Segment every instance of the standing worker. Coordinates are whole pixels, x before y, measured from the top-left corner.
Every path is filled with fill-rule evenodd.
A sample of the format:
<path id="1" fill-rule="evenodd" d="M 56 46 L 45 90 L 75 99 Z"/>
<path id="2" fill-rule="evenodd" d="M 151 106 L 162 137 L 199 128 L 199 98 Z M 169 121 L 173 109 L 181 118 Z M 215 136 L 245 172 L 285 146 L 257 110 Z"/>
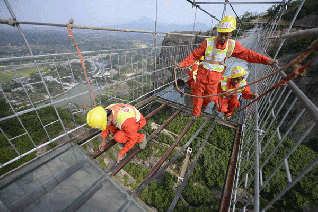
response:
<path id="1" fill-rule="evenodd" d="M 217 86 L 222 76 L 225 66 L 225 60 L 229 57 L 234 57 L 245 60 L 250 63 L 259 63 L 267 65 L 271 65 L 278 62 L 277 60 L 268 58 L 249 49 L 246 49 L 237 41 L 230 39 L 236 27 L 236 19 L 231 15 L 229 16 L 225 16 L 221 21 L 217 29 L 218 33 L 218 37 L 211 37 L 202 42 L 200 46 L 196 49 L 181 63 L 175 66 L 176 70 L 187 67 L 204 56 L 204 59 L 198 70 L 196 82 L 192 83 L 192 89 L 191 93 L 194 95 L 201 96 L 213 95 L 217 93 Z M 201 107 L 206 107 L 208 103 L 217 99 L 217 97 L 201 98 L 193 97 L 193 111 L 192 113 L 194 121 L 201 112 Z"/>
<path id="2" fill-rule="evenodd" d="M 142 114 L 134 107 L 128 104 L 113 104 L 105 108 L 98 106 L 89 111 L 87 115 L 87 124 L 94 128 L 99 128 L 102 132 L 102 136 L 101 136 L 103 140 L 99 146 L 99 150 L 103 151 L 106 145 L 106 139 L 110 132 L 114 134 L 113 138 L 116 142 L 121 144 L 125 144 L 120 151 L 116 157 L 116 161 L 117 163 L 124 158 L 125 153 L 129 151 L 135 144 L 135 143 L 139 143 L 140 149 L 144 149 L 147 143 L 146 136 L 147 135 L 136 132 L 143 128 L 142 127 L 146 125 L 146 121 Z"/>
<path id="3" fill-rule="evenodd" d="M 230 117 L 235 108 L 237 108 L 241 105 L 237 97 L 238 94 L 242 94 L 243 99 L 254 99 L 260 96 L 256 93 L 252 93 L 250 90 L 249 85 L 245 87 L 237 90 L 227 94 L 220 96 L 217 98 L 215 103 L 218 110 L 223 113 L 225 118 Z M 246 75 L 246 73 L 245 69 L 239 66 L 234 67 L 231 72 L 231 77 L 223 76 L 218 85 L 217 94 L 226 92 L 231 91 L 240 87 L 244 86 L 248 84 L 244 79 L 244 75 Z"/>

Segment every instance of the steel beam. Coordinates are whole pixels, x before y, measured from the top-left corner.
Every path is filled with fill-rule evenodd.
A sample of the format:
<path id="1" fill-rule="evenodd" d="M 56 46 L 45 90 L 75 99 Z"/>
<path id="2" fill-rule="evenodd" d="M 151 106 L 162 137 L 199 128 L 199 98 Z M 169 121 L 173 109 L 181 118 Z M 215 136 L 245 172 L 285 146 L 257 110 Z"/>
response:
<path id="1" fill-rule="evenodd" d="M 177 160 L 177 159 L 182 153 L 192 142 L 198 135 L 206 124 L 207 124 L 210 119 L 207 119 L 196 132 L 190 139 L 181 149 L 167 164 L 158 171 L 150 178 L 144 182 L 139 186 L 139 190 L 137 192 L 137 190 L 131 195 L 136 196 L 136 192 L 137 193 L 143 190 L 147 185 L 160 176 L 161 176 L 168 167 Z"/>
<path id="2" fill-rule="evenodd" d="M 159 32 L 143 30 L 126 29 L 114 28 L 101 27 L 82 25 L 70 24 L 68 25 L 72 28 L 81 29 L 99 30 L 110 31 L 129 32 L 133 32 L 151 34 L 161 34 L 168 35 L 166 34 L 173 35 L 179 35 L 193 37 L 198 36 L 196 35 L 191 34 L 173 33 Z M 65 24 L 58 24 L 48 23 L 38 22 L 20 21 L 8 19 L 0 19 L 0 24 L 5 24 L 14 26 L 22 24 L 37 25 L 46 26 L 63 27 L 67 27 L 67 25 Z M 200 37 L 208 37 L 210 36 L 205 36 L 197 35 Z M 213 16 L 209 14 L 211 17 Z"/>
<path id="3" fill-rule="evenodd" d="M 230 204 L 231 200 L 231 198 L 234 182 L 236 167 L 237 159 L 239 151 L 242 129 L 242 125 L 239 125 L 236 131 L 236 133 L 233 145 L 228 167 L 227 173 L 225 179 L 224 187 L 222 192 L 222 196 L 220 204 L 219 209 L 220 212 L 225 212 L 229 211 Z"/>
<path id="4" fill-rule="evenodd" d="M 108 172 L 111 172 L 110 177 L 111 177 L 117 174 L 132 158 L 142 150 L 138 147 L 137 147 L 128 155 L 121 161 L 112 169 Z M 177 111 L 167 120 L 156 130 L 147 138 L 147 146 L 149 146 L 150 141 L 165 127 L 181 112 L 182 108 Z"/>
<path id="5" fill-rule="evenodd" d="M 198 8 L 202 11 L 209 15 L 210 17 L 218 21 L 221 21 L 215 17 L 215 16 L 210 14 L 210 13 L 203 9 L 199 6 L 198 6 L 196 1 L 195 3 L 195 0 L 194 1 L 188 0 L 187 1 L 189 2 L 194 6 Z"/>
<path id="6" fill-rule="evenodd" d="M 316 35 L 318 36 L 318 28 L 314 28 L 312 29 L 304 30 L 300 30 L 296 32 L 289 33 L 283 34 L 279 36 L 274 36 L 266 38 L 266 39 L 270 39 L 285 38 L 291 38 L 307 36 L 311 36 Z"/>
<path id="7" fill-rule="evenodd" d="M 133 196 L 139 196 L 143 189 L 142 185 L 150 178 L 155 174 L 164 162 L 166 159 L 171 153 L 176 146 L 183 137 L 188 130 L 192 125 L 194 122 L 194 120 L 191 120 L 190 122 L 184 129 L 178 137 L 166 152 L 162 157 L 156 164 L 153 168 L 148 174 L 141 184 L 138 187 L 132 195 Z"/>
<path id="8" fill-rule="evenodd" d="M 112 140 L 108 142 L 102 151 L 98 149 L 98 150 L 95 151 L 92 155 L 93 159 L 95 159 L 104 152 L 106 152 L 110 147 L 114 146 L 117 142 L 113 139 Z"/>
<path id="9" fill-rule="evenodd" d="M 185 187 L 196 164 L 205 146 L 212 131 L 213 130 L 216 123 L 216 118 L 213 123 L 207 133 L 205 138 L 200 147 L 196 155 L 196 156 L 192 162 L 187 173 L 182 182 L 181 185 L 178 190 L 176 195 L 173 200 L 168 210 L 170 212 L 172 212 L 180 197 L 182 192 Z"/>
<path id="10" fill-rule="evenodd" d="M 101 133 L 102 132 L 98 129 L 92 128 L 88 130 L 83 133 L 77 137 L 71 139 L 67 142 L 72 142 L 77 144 L 80 145 L 82 144 L 87 140 Z"/>

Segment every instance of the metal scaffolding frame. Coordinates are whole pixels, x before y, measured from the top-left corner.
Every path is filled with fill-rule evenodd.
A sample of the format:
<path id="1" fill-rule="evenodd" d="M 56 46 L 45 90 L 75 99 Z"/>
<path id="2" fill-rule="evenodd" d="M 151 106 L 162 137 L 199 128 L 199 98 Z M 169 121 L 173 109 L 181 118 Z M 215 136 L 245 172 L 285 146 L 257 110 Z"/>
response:
<path id="1" fill-rule="evenodd" d="M 304 143 L 310 134 L 317 130 L 318 112 L 317 106 L 300 90 L 294 82 L 290 81 L 286 85 L 273 91 L 244 111 L 234 123 L 219 119 L 203 113 L 202 115 L 206 120 L 193 136 L 169 162 L 160 169 L 166 159 L 194 122 L 190 121 L 187 126 L 149 173 L 145 179 L 131 195 L 137 197 L 147 185 L 162 175 L 165 171 L 182 153 L 191 143 L 210 120 L 215 120 L 209 131 L 182 184 L 169 210 L 172 211 L 178 200 L 196 162 L 215 123 L 238 129 L 233 147 L 220 205 L 220 211 L 224 211 L 240 209 L 244 210 L 252 208 L 256 211 L 265 211 L 274 205 L 288 191 L 298 182 L 302 180 L 310 170 L 317 166 L 318 157 L 314 158 L 309 164 L 305 164 L 301 172 L 295 173 L 290 162 L 294 152 Z M 0 163 L 0 168 L 6 167 L 32 153 L 39 152 L 39 157 L 47 153 L 38 151 L 54 142 L 59 142 L 59 146 L 69 142 L 74 142 L 80 144 L 99 134 L 98 130 L 93 129 L 87 130 L 86 122 L 82 120 L 86 113 L 93 105 L 88 89 L 71 96 L 59 97 L 70 91 L 66 86 L 85 77 L 76 70 L 79 60 L 76 56 L 78 52 L 43 55 L 34 55 L 30 46 L 19 24 L 41 25 L 66 28 L 66 24 L 58 24 L 18 21 L 7 0 L 4 1 L 13 19 L 0 19 L 0 24 L 6 24 L 14 26 L 19 32 L 29 52 L 30 56 L 0 58 L 0 63 L 12 63 L 7 67 L 19 78 L 24 96 L 22 106 L 16 104 L 15 96 L 8 96 L 4 87 L 0 85 L 1 94 L 10 108 L 11 113 L 0 118 L 0 123 L 18 123 L 20 127 L 16 136 L 7 132 L 7 128 L 0 127 L 1 134 L 14 153 L 10 160 Z M 120 101 L 142 107 L 155 100 L 164 103 L 145 117 L 149 118 L 167 105 L 176 108 L 176 112 L 146 139 L 150 141 L 181 112 L 192 112 L 185 104 L 181 105 L 166 101 L 165 97 L 170 95 L 178 100 L 182 96 L 168 89 L 173 83 L 172 68 L 189 55 L 199 45 L 156 46 L 157 41 L 155 36 L 155 46 L 146 48 L 87 51 L 82 52 L 85 61 L 90 62 L 91 66 L 88 73 L 90 82 L 94 85 L 93 91 L 99 98 L 97 103 L 104 105 Z M 250 32 L 250 36 L 244 44 L 254 44 L 249 48 L 265 55 L 273 38 L 284 38 L 277 49 L 274 58 L 276 58 L 286 38 L 317 34 L 317 28 L 300 32 L 289 33 L 305 1 L 302 1 L 286 33 L 278 37 L 273 35 L 285 10 L 286 1 L 266 2 L 199 2 L 186 0 L 194 6 L 217 20 L 217 18 L 201 8 L 198 4 L 280 4 L 276 12 L 262 30 L 260 27 L 263 23 L 256 23 L 256 28 Z M 265 187 L 271 184 L 271 180 L 276 177 L 281 168 L 285 172 L 286 178 L 285 186 L 263 207 L 260 203 L 260 196 Z M 45 142 L 35 140 L 24 122 L 26 115 L 34 114 L 38 119 L 41 131 L 46 137 Z M 71 24 L 71 28 L 157 34 L 188 36 L 196 36 L 193 34 L 167 33 L 152 31 L 121 29 L 76 25 Z M 269 163 L 286 141 L 291 139 L 291 133 L 297 130 L 297 126 L 302 126 L 303 130 L 293 139 L 294 145 L 287 149 L 279 163 L 274 166 Z M 282 78 L 287 75 L 283 72 L 271 77 L 259 83 L 251 85 L 251 89 L 260 93 L 264 93 Z M 254 63 L 250 68 L 249 80 L 253 81 L 274 71 L 280 67 L 266 67 Z M 50 81 L 44 76 L 40 68 L 44 65 L 52 68 L 57 76 L 55 81 L 61 89 L 61 93 L 54 92 L 49 85 Z M 23 82 L 19 73 L 19 67 L 31 67 L 35 67 L 40 80 L 29 82 Z M 138 146 L 127 157 L 109 171 L 110 176 L 114 176 L 121 169 L 141 150 Z M 66 126 L 59 111 L 59 107 L 66 107 L 73 118 L 74 127 Z M 32 143 L 32 149 L 26 149 L 16 145 L 20 138 Z M 95 63 L 98 59 L 108 61 L 109 66 L 98 71 Z M 35 95 L 32 91 L 33 87 L 44 88 L 45 95 Z M 60 127 L 62 133 L 54 136 L 50 133 L 50 127 Z M 242 205 L 240 204 L 244 194 L 253 194 L 251 198 Z M 74 107 L 72 101 L 76 99 L 87 103 Z M 76 131 L 86 131 L 74 138 L 70 136 Z M 178 79 L 186 75 L 184 71 L 178 73 Z M 46 120 L 46 115 L 57 117 L 53 120 Z M 309 124 L 303 125 L 303 119 L 305 115 Z M 116 73 L 110 74 L 111 68 L 117 68 Z M 112 140 L 105 151 L 116 143 Z M 296 107 L 300 109 L 297 115 L 293 114 Z M 8 176 L 14 170 L 4 174 L 1 178 Z M 242 107 L 248 102 L 243 99 Z M 103 152 L 99 152 L 94 155 L 95 158 Z M 51 108 L 47 115 L 44 110 Z M 267 171 L 268 167 L 273 168 L 271 172 Z M 61 66 L 67 74 L 61 71 Z M 109 83 L 110 78 L 114 83 Z M 85 84 L 80 83 L 85 89 Z M 30 164 L 32 160 L 24 165 Z"/>
<path id="2" fill-rule="evenodd" d="M 253 204 L 254 211 L 266 211 L 272 206 L 289 190 L 317 164 L 317 158 L 305 166 L 303 170 L 295 176 L 291 175 L 290 166 L 288 160 L 292 154 L 304 141 L 308 135 L 313 132 L 316 127 L 317 130 L 317 114 L 318 110 L 314 103 L 306 97 L 306 96 L 297 86 L 294 82 L 288 81 L 287 85 L 280 88 L 266 96 L 258 105 L 254 104 L 254 110 L 247 110 L 245 114 L 245 118 L 243 126 L 242 142 L 237 168 L 235 187 L 233 191 L 232 207 L 232 211 L 236 210 L 236 205 L 241 199 L 243 195 L 254 190 L 253 199 L 244 204 L 243 211 L 244 211 Z M 290 133 L 296 129 L 296 126 L 301 124 L 301 119 L 305 113 L 310 114 L 311 118 L 308 120 L 309 124 L 295 140 L 295 144 L 286 154 L 281 161 L 272 172 L 265 174 L 264 169 L 268 169 L 269 165 L 268 163 L 275 155 L 286 139 L 290 137 Z M 267 205 L 260 207 L 260 192 L 269 184 L 283 165 L 285 169 L 286 177 L 288 185 L 280 191 L 276 197 L 269 201 Z M 271 25 L 268 25 L 259 35 L 259 39 L 260 46 L 256 45 L 253 50 L 266 54 L 265 49 L 269 47 L 268 37 L 272 37 L 272 33 L 278 23 L 281 15 L 277 14 L 273 20 Z M 257 88 L 262 93 L 286 75 L 283 71 L 279 75 L 269 78 L 265 82 L 252 87 Z M 314 34 L 314 29 L 309 32 L 295 33 L 286 33 L 283 37 L 295 37 Z M 273 71 L 273 67 L 264 73 L 254 72 L 250 77 L 258 78 Z M 289 30 L 291 28 L 304 2 L 303 0 L 298 8 L 294 18 L 290 24 Z M 298 108 L 301 106 L 301 110 L 295 118 L 291 111 L 295 109 L 296 103 Z M 243 191 L 238 197 L 237 190 L 243 186 Z M 283 40 L 276 52 L 275 58 L 284 42 Z M 286 127 L 287 120 L 294 120 L 287 126 Z M 282 125 L 284 125 L 284 134 L 282 131 Z M 258 65 L 254 65 L 256 71 Z M 276 69 L 280 68 L 276 65 Z"/>

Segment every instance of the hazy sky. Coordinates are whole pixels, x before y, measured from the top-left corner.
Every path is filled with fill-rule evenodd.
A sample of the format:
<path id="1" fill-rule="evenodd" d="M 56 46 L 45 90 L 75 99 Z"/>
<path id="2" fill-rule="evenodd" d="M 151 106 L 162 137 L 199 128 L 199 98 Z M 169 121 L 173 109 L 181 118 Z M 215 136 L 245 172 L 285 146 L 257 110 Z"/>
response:
<path id="1" fill-rule="evenodd" d="M 71 17 L 75 20 L 74 24 L 97 26 L 103 26 L 111 24 L 124 23 L 133 20 L 137 20 L 145 16 L 153 20 L 156 18 L 156 0 L 7 0 L 11 6 L 18 20 L 27 21 L 57 23 L 63 24 L 68 22 Z M 191 4 L 185 0 L 158 0 L 158 23 L 193 24 L 195 15 L 195 8 L 192 8 Z M 255 4 L 249 5 L 246 4 L 242 5 L 232 4 L 236 12 L 240 17 L 245 11 L 256 12 L 265 12 L 271 6 L 270 4 L 256 5 Z M 223 11 L 224 5 L 201 5 L 202 8 L 220 19 Z M 209 16 L 198 9 L 196 21 L 211 26 L 212 20 Z M 3 0 L 0 0 L 0 19 L 7 19 L 11 17 Z M 228 4 L 226 11 L 226 15 L 235 15 Z M 253 1 L 251 0 L 231 0 L 231 2 L 240 1 Z M 213 26 L 218 22 L 213 19 Z M 224 0 L 212 0 L 215 2 L 220 2 Z M 270 0 L 261 0 L 265 2 Z"/>

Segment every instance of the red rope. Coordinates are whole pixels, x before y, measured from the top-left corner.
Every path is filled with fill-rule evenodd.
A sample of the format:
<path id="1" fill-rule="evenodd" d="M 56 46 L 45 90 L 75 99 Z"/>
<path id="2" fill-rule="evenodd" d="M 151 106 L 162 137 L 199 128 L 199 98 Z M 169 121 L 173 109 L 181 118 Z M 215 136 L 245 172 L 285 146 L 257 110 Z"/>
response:
<path id="1" fill-rule="evenodd" d="M 96 108 L 96 104 L 92 89 L 86 72 L 86 68 L 84 62 L 81 52 L 77 46 L 77 44 L 74 40 L 74 38 L 72 34 L 72 31 L 68 23 L 67 22 L 68 33 L 69 31 L 69 36 L 72 40 L 74 42 L 74 46 L 77 50 L 78 51 L 78 55 L 80 58 L 81 63 L 84 70 L 84 71 L 86 78 L 87 81 L 89 85 L 91 93 L 94 103 L 94 104 Z"/>

